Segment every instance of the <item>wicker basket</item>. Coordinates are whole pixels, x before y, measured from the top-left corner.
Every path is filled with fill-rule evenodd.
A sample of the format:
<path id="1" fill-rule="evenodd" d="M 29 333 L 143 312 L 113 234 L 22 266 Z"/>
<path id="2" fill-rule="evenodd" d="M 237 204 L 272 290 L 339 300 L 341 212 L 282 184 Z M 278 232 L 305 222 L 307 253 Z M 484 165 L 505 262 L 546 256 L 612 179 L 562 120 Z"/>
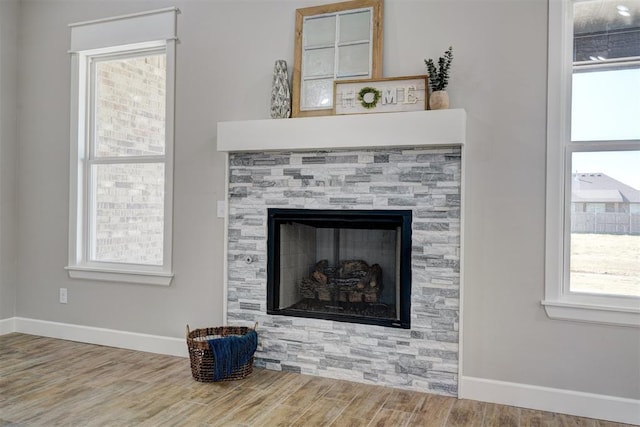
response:
<path id="1" fill-rule="evenodd" d="M 257 322 L 253 329 L 246 327 L 230 326 L 196 329 L 190 332 L 188 324 L 187 329 L 186 339 L 189 352 L 192 374 L 194 379 L 201 382 L 214 382 L 214 369 L 215 363 L 213 354 L 209 346 L 208 340 L 233 335 L 244 335 L 257 327 Z M 228 375 L 218 381 L 231 381 L 245 378 L 252 373 L 254 357 L 252 355 L 249 361 L 235 369 Z"/>

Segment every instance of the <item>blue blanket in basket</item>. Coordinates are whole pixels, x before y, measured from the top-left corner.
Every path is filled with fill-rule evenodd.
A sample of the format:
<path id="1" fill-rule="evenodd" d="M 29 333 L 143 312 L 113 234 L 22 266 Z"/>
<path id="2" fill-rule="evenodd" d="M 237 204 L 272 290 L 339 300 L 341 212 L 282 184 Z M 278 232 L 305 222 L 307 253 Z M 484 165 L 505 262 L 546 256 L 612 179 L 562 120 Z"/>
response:
<path id="1" fill-rule="evenodd" d="M 230 336 L 212 339 L 207 341 L 213 354 L 214 364 L 214 381 L 218 381 L 228 376 L 234 371 L 249 361 L 257 348 L 258 338 L 256 330 L 252 330 L 242 336 Z"/>

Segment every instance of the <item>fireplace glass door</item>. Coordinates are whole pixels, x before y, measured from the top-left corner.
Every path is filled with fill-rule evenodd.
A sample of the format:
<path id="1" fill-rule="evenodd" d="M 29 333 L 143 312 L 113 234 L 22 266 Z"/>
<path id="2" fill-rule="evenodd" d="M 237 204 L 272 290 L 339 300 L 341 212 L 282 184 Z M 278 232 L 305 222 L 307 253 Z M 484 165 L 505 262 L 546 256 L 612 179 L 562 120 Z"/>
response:
<path id="1" fill-rule="evenodd" d="M 393 210 L 332 210 L 268 209 L 268 272 L 267 301 L 268 313 L 285 315 L 408 328 L 410 319 L 411 261 L 411 211 Z"/>

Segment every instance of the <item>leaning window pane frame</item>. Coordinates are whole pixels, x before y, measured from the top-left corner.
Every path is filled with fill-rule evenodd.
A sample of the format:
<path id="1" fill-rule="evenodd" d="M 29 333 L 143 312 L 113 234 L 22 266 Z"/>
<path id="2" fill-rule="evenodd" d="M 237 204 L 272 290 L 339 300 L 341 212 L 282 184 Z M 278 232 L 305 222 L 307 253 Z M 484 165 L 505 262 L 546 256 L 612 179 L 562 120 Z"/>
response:
<path id="1" fill-rule="evenodd" d="M 556 319 L 570 320 L 640 327 L 640 298 L 634 297 L 588 294 L 571 292 L 569 288 L 569 264 L 570 248 L 568 244 L 570 235 L 571 196 L 571 156 L 573 152 L 588 151 L 640 150 L 640 140 L 620 141 L 571 141 L 571 79 L 573 71 L 573 0 L 552 0 L 549 4 L 549 70 L 548 93 L 547 168 L 546 245 L 545 266 L 545 295 L 542 302 L 549 317 Z"/>

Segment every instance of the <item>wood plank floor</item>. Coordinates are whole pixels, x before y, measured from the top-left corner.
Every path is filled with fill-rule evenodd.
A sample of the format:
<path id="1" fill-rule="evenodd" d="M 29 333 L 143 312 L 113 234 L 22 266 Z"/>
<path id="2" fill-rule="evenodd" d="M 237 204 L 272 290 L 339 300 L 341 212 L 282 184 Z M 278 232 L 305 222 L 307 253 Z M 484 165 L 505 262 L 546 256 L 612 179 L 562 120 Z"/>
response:
<path id="1" fill-rule="evenodd" d="M 621 424 L 420 393 L 302 375 L 257 369 L 245 380 L 221 383 L 200 383 L 192 380 L 188 359 L 106 347 L 14 333 L 0 336 L 0 426 L 306 426 L 568 426 L 613 427 Z"/>

